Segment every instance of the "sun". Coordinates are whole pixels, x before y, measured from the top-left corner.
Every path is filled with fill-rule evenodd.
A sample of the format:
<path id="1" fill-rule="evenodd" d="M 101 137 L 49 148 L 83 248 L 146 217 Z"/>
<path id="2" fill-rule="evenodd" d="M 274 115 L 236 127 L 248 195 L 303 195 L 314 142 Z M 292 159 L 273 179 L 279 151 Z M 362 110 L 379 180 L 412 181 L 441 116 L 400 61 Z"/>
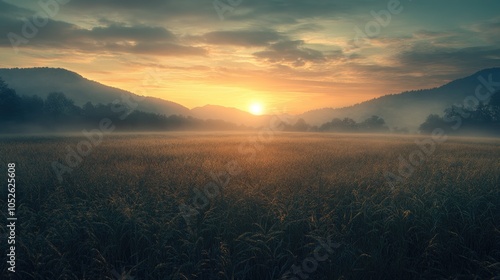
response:
<path id="1" fill-rule="evenodd" d="M 261 115 L 263 112 L 263 108 L 262 104 L 258 103 L 252 103 L 249 108 L 249 112 L 254 115 Z"/>

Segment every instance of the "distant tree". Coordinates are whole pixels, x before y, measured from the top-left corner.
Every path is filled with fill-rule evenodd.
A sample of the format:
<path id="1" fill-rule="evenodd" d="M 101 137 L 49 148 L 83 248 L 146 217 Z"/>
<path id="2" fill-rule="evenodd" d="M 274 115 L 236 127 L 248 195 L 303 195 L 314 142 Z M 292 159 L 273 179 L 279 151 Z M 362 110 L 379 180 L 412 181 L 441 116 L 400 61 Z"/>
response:
<path id="1" fill-rule="evenodd" d="M 357 129 L 357 122 L 350 118 L 344 118 L 341 123 L 342 123 L 343 128 L 348 131 L 353 131 Z"/>
<path id="2" fill-rule="evenodd" d="M 307 131 L 311 128 L 310 127 L 305 121 L 303 118 L 299 118 L 296 123 L 292 126 L 292 130 L 297 131 Z"/>
<path id="3" fill-rule="evenodd" d="M 357 130 L 358 129 L 358 125 L 357 124 L 353 119 L 347 118 L 342 119 L 342 120 L 338 118 L 334 118 L 331 122 L 324 123 L 324 124 L 320 126 L 319 130 L 322 131 L 343 132 L 353 132 Z"/>
<path id="4" fill-rule="evenodd" d="M 44 106 L 44 111 L 47 115 L 56 119 L 60 119 L 65 117 L 74 116 L 79 110 L 79 108 L 75 106 L 73 101 L 65 96 L 63 93 L 58 92 L 50 93 L 46 99 Z"/>
<path id="5" fill-rule="evenodd" d="M 66 97 L 63 93 L 57 92 L 53 92 L 48 95 L 44 103 L 45 125 L 51 129 L 75 129 L 85 123 L 85 116 L 83 116 L 82 109 L 74 104 L 72 100 Z"/>
<path id="6" fill-rule="evenodd" d="M 496 93 L 492 95 L 488 104 L 490 107 L 492 120 L 496 122 L 500 122 L 500 91 L 497 91 Z"/>
<path id="7" fill-rule="evenodd" d="M 339 120 L 340 122 L 340 119 L 335 119 L 330 122 L 325 123 L 320 126 L 319 129 L 321 131 L 331 131 L 333 130 L 333 126 L 332 124 L 335 120 Z"/>
<path id="8" fill-rule="evenodd" d="M 96 109 L 94 105 L 89 101 L 90 102 L 85 103 L 82 108 L 85 115 L 90 116 L 94 114 L 95 113 L 95 109 Z"/>
<path id="9" fill-rule="evenodd" d="M 419 130 L 421 133 L 425 134 L 429 134 L 437 128 L 442 128 L 440 129 L 448 128 L 449 124 L 444 121 L 443 118 L 436 114 L 432 114 L 427 117 L 427 118 L 425 122 L 420 125 Z"/>
<path id="10" fill-rule="evenodd" d="M 429 115 L 425 122 L 420 127 L 420 131 L 423 133 L 431 133 L 436 128 L 441 128 L 446 130 L 450 133 L 458 134 L 463 133 L 475 133 L 500 134 L 500 95 L 497 91 L 490 99 L 487 103 L 481 102 L 474 107 L 456 106 L 452 106 L 444 110 L 444 118 L 434 114 Z"/>
<path id="11" fill-rule="evenodd" d="M 43 117 L 44 109 L 44 100 L 35 94 L 34 96 L 22 96 L 21 98 L 22 108 L 24 116 L 25 121 L 32 122 L 39 122 L 41 117 Z"/>
<path id="12" fill-rule="evenodd" d="M 220 120 L 204 120 L 188 117 L 173 115 L 169 117 L 162 115 L 135 110 L 123 118 L 119 117 L 123 114 L 115 111 L 112 104 L 100 104 L 94 105 L 89 101 L 81 107 L 76 106 L 72 100 L 67 98 L 63 93 L 52 93 L 44 100 L 37 96 L 26 96 L 20 97 L 0 79 L 0 132 L 16 132 L 25 129 L 39 128 L 51 131 L 65 129 L 79 129 L 89 125 L 96 126 L 104 118 L 111 119 L 118 130 L 231 130 L 240 128 L 248 129 L 248 127 L 240 126 Z M 298 122 L 302 130 L 305 123 Z"/>
<path id="13" fill-rule="evenodd" d="M 23 114 L 22 105 L 22 101 L 20 97 L 16 94 L 15 90 L 9 88 L 7 84 L 0 78 L 0 121 L 18 121 L 22 119 Z"/>
<path id="14" fill-rule="evenodd" d="M 478 124 L 484 124 L 492 122 L 492 114 L 490 106 L 482 102 L 473 108 L 466 110 L 466 112 L 470 115 L 468 119 L 471 123 Z"/>
<path id="15" fill-rule="evenodd" d="M 374 115 L 364 121 L 359 125 L 361 130 L 365 131 L 374 132 L 380 132 L 387 131 L 389 130 L 385 123 L 385 121 L 383 118 Z"/>

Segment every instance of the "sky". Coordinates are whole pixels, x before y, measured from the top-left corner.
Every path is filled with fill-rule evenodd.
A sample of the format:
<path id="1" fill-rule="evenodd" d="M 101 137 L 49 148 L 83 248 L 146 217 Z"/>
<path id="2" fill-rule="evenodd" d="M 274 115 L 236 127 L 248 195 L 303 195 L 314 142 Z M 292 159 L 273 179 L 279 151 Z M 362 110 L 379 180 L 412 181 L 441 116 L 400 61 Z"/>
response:
<path id="1" fill-rule="evenodd" d="M 435 87 L 455 79 L 467 76 L 481 69 L 500 66 L 500 0 L 471 1 L 459 0 L 434 1 L 418 0 L 222 0 L 0 0 L 0 68 L 27 67 L 59 67 L 74 71 L 89 79 L 111 86 L 176 102 L 190 108 L 210 104 L 271 113 L 275 112 L 296 114 L 319 108 L 348 106 L 384 95 L 410 90 Z"/>

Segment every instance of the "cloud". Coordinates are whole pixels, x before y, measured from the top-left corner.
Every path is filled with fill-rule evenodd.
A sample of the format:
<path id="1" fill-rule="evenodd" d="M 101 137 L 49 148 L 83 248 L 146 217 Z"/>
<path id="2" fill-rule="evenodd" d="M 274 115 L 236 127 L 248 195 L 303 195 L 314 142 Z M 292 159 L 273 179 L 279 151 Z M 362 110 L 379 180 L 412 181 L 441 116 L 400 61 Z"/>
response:
<path id="1" fill-rule="evenodd" d="M 497 45 L 500 44 L 500 17 L 499 17 L 474 25 L 469 29 L 476 33 L 477 37 L 483 39 L 486 43 L 495 44 Z"/>
<path id="2" fill-rule="evenodd" d="M 123 47 L 121 45 L 118 49 L 122 49 L 123 52 L 129 52 L 141 54 L 151 55 L 174 56 L 205 56 L 209 53 L 206 49 L 199 47 L 187 46 L 170 43 L 162 43 L 158 44 L 154 43 L 140 43 L 131 47 L 127 46 Z"/>
<path id="3" fill-rule="evenodd" d="M 402 52 L 398 56 L 400 62 L 408 68 L 419 68 L 422 72 L 426 69 L 432 69 L 446 68 L 453 69 L 453 71 L 459 71 L 470 72 L 485 68 L 494 67 L 500 65 L 500 48 L 496 47 L 482 47 L 452 48 L 435 48 L 420 49 L 417 47 L 410 50 Z"/>
<path id="4" fill-rule="evenodd" d="M 231 76 L 231 87 L 252 88 L 274 92 L 280 88 L 287 92 L 299 87 L 304 92 L 335 92 L 334 87 L 349 90 L 357 94 L 360 88 L 374 88 L 383 93 L 442 84 L 443 80 L 463 76 L 480 69 L 499 65 L 500 19 L 495 13 L 500 1 L 487 0 L 481 5 L 464 0 L 460 0 L 456 3 L 407 1 L 401 14 L 393 15 L 390 25 L 383 28 L 378 36 L 364 40 L 361 44 L 355 44 L 355 26 L 363 27 L 374 19 L 371 13 L 387 8 L 387 1 L 359 0 L 346 1 L 318 0 L 244 0 L 220 20 L 211 0 L 205 1 L 184 0 L 73 0 L 61 7 L 57 16 L 49 21 L 29 43 L 21 46 L 19 56 L 12 56 L 11 44 L 5 34 L 12 32 L 20 34 L 24 23 L 21 18 L 31 18 L 40 8 L 36 1 L 0 0 L 0 52 L 5 59 L 2 63 L 11 66 L 50 64 L 59 67 L 74 59 L 74 71 L 88 71 L 95 68 L 110 70 L 106 66 L 117 67 L 111 70 L 124 76 L 138 68 L 133 63 L 154 63 L 168 68 L 172 79 L 188 85 L 203 78 L 226 85 Z M 215 80 L 218 69 L 228 69 Z M 259 76 L 263 83 L 255 82 Z M 105 57 L 104 62 L 97 58 Z"/>
<path id="5" fill-rule="evenodd" d="M 152 41 L 166 40 L 167 41 L 173 41 L 177 38 L 172 32 L 162 27 L 138 26 L 126 26 L 114 24 L 109 26 L 105 26 L 95 27 L 90 30 L 85 30 L 81 33 L 87 34 L 89 38 L 103 40 L 119 40 Z"/>
<path id="6" fill-rule="evenodd" d="M 25 32 L 26 21 L 12 14 L 7 14 L 0 13 L 0 34 L 15 34 L 24 41 L 19 45 L 19 49 L 26 48 L 32 49 L 49 48 L 53 50 L 69 50 L 77 52 L 94 53 L 114 52 L 121 53 L 153 55 L 170 56 L 205 56 L 209 52 L 201 47 L 182 44 L 177 35 L 163 27 L 140 25 L 122 25 L 115 23 L 105 26 L 97 26 L 90 29 L 86 29 L 68 22 L 49 19 L 46 25 L 29 29 L 30 36 Z M 29 11 L 1 2 L 0 7 L 26 15 Z M 7 36 L 0 36 L 0 47 L 12 48 L 12 39 Z"/>
<path id="7" fill-rule="evenodd" d="M 150 0 L 146 1 L 126 0 L 71 0 L 65 7 L 65 12 L 77 17 L 84 13 L 95 15 L 98 18 L 109 18 L 116 21 L 139 22 L 149 24 L 155 24 L 191 20 L 199 22 L 207 22 L 216 23 L 220 22 L 219 18 L 213 6 L 212 1 L 169 0 Z"/>
<path id="8" fill-rule="evenodd" d="M 216 31 L 207 33 L 202 36 L 203 39 L 206 43 L 216 45 L 231 45 L 247 47 L 266 46 L 273 42 L 280 40 L 285 38 L 285 36 L 275 31 L 262 31 L 242 30 L 237 31 Z"/>
<path id="9" fill-rule="evenodd" d="M 497 20 L 490 20 L 482 23 L 449 30 L 434 31 L 428 30 L 419 30 L 413 33 L 412 37 L 397 43 L 395 46 L 400 50 L 394 53 L 394 57 L 398 64 L 404 71 L 425 73 L 423 77 L 439 76 L 443 77 L 444 72 L 450 74 L 449 78 L 456 73 L 461 73 L 465 74 L 477 71 L 486 68 L 500 66 L 500 51 L 498 33 L 493 31 L 500 31 L 500 22 Z"/>
<path id="10" fill-rule="evenodd" d="M 0 17 L 3 18 L 7 17 L 8 18 L 13 18 L 28 17 L 33 15 L 33 13 L 31 10 L 15 6 L 2 1 L 0 1 Z"/>
<path id="11" fill-rule="evenodd" d="M 245 9 L 246 12 L 235 13 L 227 17 L 227 20 L 238 20 L 251 18 L 255 19 L 272 15 L 276 17 L 286 16 L 288 18 L 305 18 L 317 16 L 326 16 L 330 17 L 356 9 L 371 9 L 370 7 L 377 6 L 370 0 L 346 1 L 306 0 L 296 0 L 292 1 L 280 0 L 242 0 L 240 5 L 235 5 L 235 10 L 241 9 Z M 72 0 L 67 6 L 71 8 L 80 10 L 107 11 L 120 11 L 120 13 L 140 14 L 145 13 L 156 17 L 160 16 L 166 19 L 171 18 L 198 17 L 219 19 L 213 6 L 213 1 L 160 0 L 139 1 L 133 0 Z M 229 2 L 225 0 L 220 1 L 230 6 Z"/>
<path id="12" fill-rule="evenodd" d="M 327 57 L 320 51 L 305 47 L 304 46 L 304 41 L 300 40 L 286 40 L 271 44 L 265 51 L 256 52 L 253 54 L 256 58 L 264 60 L 270 63 L 277 64 L 290 64 L 295 67 L 304 66 L 307 62 L 316 63 L 321 63 L 326 61 Z"/>

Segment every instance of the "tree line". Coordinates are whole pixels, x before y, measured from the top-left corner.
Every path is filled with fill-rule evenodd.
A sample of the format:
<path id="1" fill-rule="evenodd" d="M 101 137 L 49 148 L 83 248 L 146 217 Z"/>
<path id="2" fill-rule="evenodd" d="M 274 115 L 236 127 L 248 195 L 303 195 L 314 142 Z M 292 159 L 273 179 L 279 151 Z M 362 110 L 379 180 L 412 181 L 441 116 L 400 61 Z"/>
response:
<path id="1" fill-rule="evenodd" d="M 125 118 L 113 108 L 114 104 L 95 104 L 88 102 L 80 107 L 62 93 L 58 92 L 50 93 L 45 100 L 36 95 L 32 96 L 20 96 L 0 78 L 0 132 L 16 132 L 75 131 L 94 126 L 105 118 L 110 118 L 119 130 L 142 130 L 146 131 L 153 130 L 247 130 L 251 128 L 226 122 L 221 120 L 203 120 L 187 116 L 172 115 L 168 116 L 136 110 L 132 110 Z M 373 116 L 360 123 L 348 118 L 340 119 L 336 118 L 320 126 L 311 126 L 302 119 L 297 120 L 294 124 L 282 123 L 281 126 L 284 131 L 348 132 L 386 132 L 390 131 L 381 117 Z"/>
<path id="2" fill-rule="evenodd" d="M 332 121 L 324 123 L 320 126 L 312 126 L 308 124 L 301 118 L 296 121 L 294 125 L 282 123 L 282 126 L 285 131 L 301 131 L 324 132 L 339 132 L 354 133 L 358 132 L 379 133 L 383 133 L 390 132 L 389 128 L 386 124 L 384 119 L 378 116 L 373 116 L 359 123 L 354 120 L 350 118 L 342 118 L 344 119 L 336 118 L 332 119 Z M 400 133 L 405 131 L 404 130 L 398 131 L 396 131 Z"/>
<path id="3" fill-rule="evenodd" d="M 136 110 L 131 110 L 124 118 L 122 110 L 118 112 L 115 104 L 93 104 L 89 102 L 80 107 L 62 93 L 58 92 L 50 93 L 45 100 L 36 95 L 32 96 L 20 96 L 0 78 L 0 132 L 4 133 L 17 132 L 72 131 L 78 131 L 82 129 L 95 126 L 103 119 L 107 118 L 113 121 L 118 130 L 142 130 L 146 131 L 153 130 L 244 130 L 249 128 L 245 126 L 241 126 L 219 120 L 205 120 L 175 115 L 168 116 Z"/>
<path id="4" fill-rule="evenodd" d="M 168 116 L 136 110 L 131 110 L 124 119 L 122 114 L 113 109 L 114 104 L 95 104 L 88 102 L 80 107 L 62 93 L 58 92 L 50 93 L 45 100 L 36 95 L 32 96 L 20 96 L 0 78 L 0 133 L 16 132 L 75 131 L 94 126 L 105 118 L 111 119 L 116 125 L 118 130 L 160 130 L 248 130 L 252 128 L 219 120 L 203 120 L 187 116 L 172 115 Z M 443 115 L 432 114 L 428 116 L 425 122 L 420 125 L 419 131 L 424 134 L 430 134 L 437 128 L 442 129 L 449 134 L 463 134 L 467 133 L 500 135 L 500 96 L 498 92 L 492 96 L 488 102 L 480 102 L 474 106 L 453 106 L 445 110 Z M 336 118 L 319 126 L 308 125 L 303 119 L 298 119 L 294 124 L 282 123 L 283 131 L 343 132 L 350 133 L 362 132 L 379 133 L 408 133 L 408 129 L 402 128 L 389 129 L 384 119 L 378 116 L 373 116 L 359 123 L 350 118 Z"/>
<path id="5" fill-rule="evenodd" d="M 468 105 L 463 104 L 457 106 L 455 105 L 445 109 L 443 115 L 432 114 L 428 116 L 425 122 L 421 124 L 419 129 L 421 133 L 428 134 L 432 133 L 436 129 L 442 129 L 448 134 L 457 134 L 483 135 L 500 136 L 500 91 L 498 91 L 490 97 L 490 99 L 484 102 L 480 101 L 476 104 Z"/>

